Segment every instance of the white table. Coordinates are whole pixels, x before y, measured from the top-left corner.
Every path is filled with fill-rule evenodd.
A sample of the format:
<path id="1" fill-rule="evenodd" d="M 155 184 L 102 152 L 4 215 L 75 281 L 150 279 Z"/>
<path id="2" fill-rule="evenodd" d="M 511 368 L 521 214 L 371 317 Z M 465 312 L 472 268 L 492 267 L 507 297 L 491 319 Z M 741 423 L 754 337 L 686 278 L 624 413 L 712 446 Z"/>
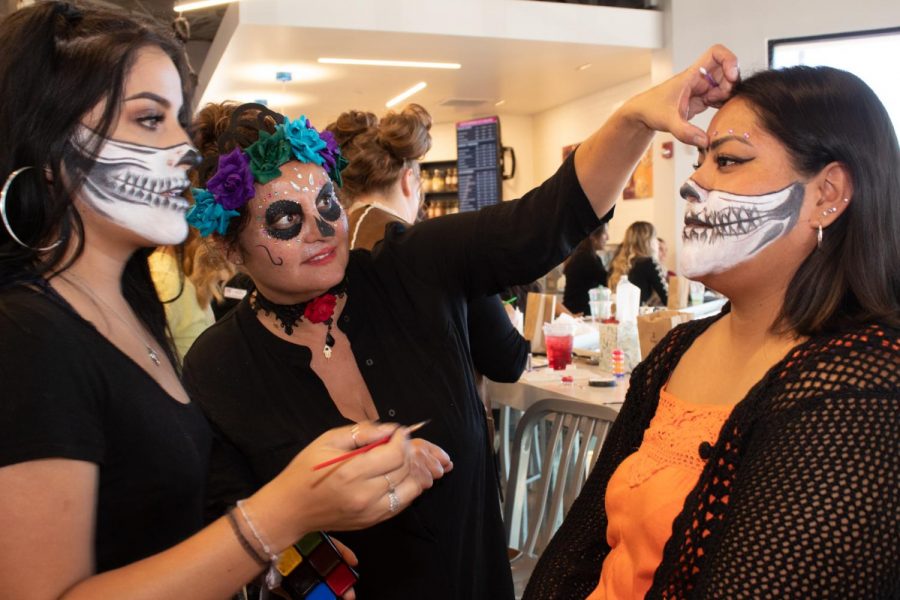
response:
<path id="1" fill-rule="evenodd" d="M 609 373 L 578 358 L 566 371 L 553 371 L 546 367 L 541 367 L 547 360 L 537 356 L 534 363 L 539 367 L 529 372 L 525 372 L 517 382 L 511 384 L 487 381 L 487 391 L 492 405 L 498 405 L 524 411 L 537 401 L 548 398 L 557 398 L 610 406 L 617 409 L 624 400 L 628 384 L 628 377 L 622 378 L 615 387 L 593 387 L 588 384 L 589 377 L 612 377 Z M 562 375 L 573 376 L 573 383 L 562 383 Z"/>

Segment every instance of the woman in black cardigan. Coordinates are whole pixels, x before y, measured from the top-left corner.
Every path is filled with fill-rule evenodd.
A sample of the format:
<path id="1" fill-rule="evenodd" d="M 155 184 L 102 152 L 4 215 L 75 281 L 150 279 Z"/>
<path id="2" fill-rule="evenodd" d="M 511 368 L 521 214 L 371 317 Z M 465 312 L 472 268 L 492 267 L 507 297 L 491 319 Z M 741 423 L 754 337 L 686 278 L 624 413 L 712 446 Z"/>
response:
<path id="1" fill-rule="evenodd" d="M 696 171 L 680 192 L 687 202 L 681 264 L 683 273 L 728 296 L 731 302 L 724 315 L 678 327 L 634 370 L 627 399 L 588 482 L 533 572 L 526 599 L 637 597 L 666 598 L 832 597 L 839 598 L 900 598 L 900 329 L 900 160 L 897 139 L 887 113 L 872 91 L 854 75 L 834 69 L 799 67 L 760 73 L 737 85 L 733 96 L 712 120 Z M 618 531 L 617 496 L 632 494 L 630 519 L 639 524 L 659 515 L 641 515 L 640 489 L 662 469 L 677 468 L 645 453 L 661 433 L 655 418 L 673 396 L 696 413 L 714 407 L 729 412 L 716 436 L 693 440 L 701 464 L 686 495 L 667 499 L 677 505 L 668 538 L 657 549 L 657 560 L 648 577 L 613 572 L 621 562 L 618 549 L 643 535 L 640 526 Z M 609 594 L 615 582 L 630 592 Z M 670 439 L 682 445 L 677 430 Z"/>

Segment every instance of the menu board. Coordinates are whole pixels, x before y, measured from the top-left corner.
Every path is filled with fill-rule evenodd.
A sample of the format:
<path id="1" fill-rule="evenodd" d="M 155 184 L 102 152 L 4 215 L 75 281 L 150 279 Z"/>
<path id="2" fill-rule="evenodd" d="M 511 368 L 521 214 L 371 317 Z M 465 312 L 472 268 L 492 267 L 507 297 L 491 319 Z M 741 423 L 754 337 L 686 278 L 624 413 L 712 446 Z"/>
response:
<path id="1" fill-rule="evenodd" d="M 457 123 L 458 198 L 460 212 L 474 210 L 497 203 L 501 200 L 501 188 L 502 176 L 500 159 L 501 151 L 499 117 L 494 116 Z"/>

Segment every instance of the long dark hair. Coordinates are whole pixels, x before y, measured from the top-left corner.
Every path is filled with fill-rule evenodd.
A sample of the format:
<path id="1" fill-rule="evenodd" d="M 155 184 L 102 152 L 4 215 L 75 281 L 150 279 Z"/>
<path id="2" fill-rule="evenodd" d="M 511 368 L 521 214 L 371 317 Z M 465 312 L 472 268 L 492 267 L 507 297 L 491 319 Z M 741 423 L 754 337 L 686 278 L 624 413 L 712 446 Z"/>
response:
<path id="1" fill-rule="evenodd" d="M 831 162 L 839 162 L 847 168 L 852 179 L 853 195 L 850 204 L 840 217 L 825 230 L 822 245 L 803 262 L 789 284 L 781 314 L 776 324 L 777 329 L 794 331 L 805 336 L 878 320 L 897 327 L 900 323 L 900 150 L 894 128 L 886 110 L 873 91 L 855 75 L 834 68 L 801 66 L 781 70 L 763 71 L 741 82 L 734 91 L 734 97 L 744 98 L 759 117 L 762 127 L 779 139 L 792 157 L 794 168 L 803 175 L 814 176 Z"/>
<path id="2" fill-rule="evenodd" d="M 8 194 L 7 214 L 16 235 L 31 247 L 45 247 L 61 239 L 62 243 L 43 254 L 16 244 L 4 227 L 0 229 L 0 288 L 47 278 L 66 270 L 84 249 L 84 229 L 72 202 L 73 194 L 80 186 L 92 160 L 77 171 L 63 174 L 63 162 L 71 159 L 73 151 L 69 141 L 83 117 L 101 101 L 107 101 L 98 127 L 97 147 L 88 149 L 92 156 L 113 127 L 121 103 L 125 79 L 140 49 L 151 45 L 162 49 L 172 60 L 182 77 L 184 102 L 180 120 L 185 127 L 189 120 L 191 84 L 182 46 L 171 34 L 154 26 L 114 12 L 98 9 L 84 3 L 42 2 L 14 12 L 0 23 L 0 141 L 0 180 L 22 167 L 34 167 L 18 176 Z M 151 279 L 147 259 L 151 249 L 137 250 L 125 266 L 121 288 L 126 299 L 157 340 L 174 358 L 167 338 L 165 316 Z"/>

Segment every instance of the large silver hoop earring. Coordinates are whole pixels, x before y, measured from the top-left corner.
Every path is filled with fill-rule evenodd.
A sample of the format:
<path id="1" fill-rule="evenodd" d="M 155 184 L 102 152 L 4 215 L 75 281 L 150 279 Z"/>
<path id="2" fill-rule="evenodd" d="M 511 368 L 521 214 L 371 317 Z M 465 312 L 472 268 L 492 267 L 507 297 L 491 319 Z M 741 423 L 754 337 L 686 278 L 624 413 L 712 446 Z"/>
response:
<path id="1" fill-rule="evenodd" d="M 0 217 L 2 217 L 2 221 L 5 228 L 13 240 L 21 246 L 25 248 L 38 252 L 45 252 L 54 249 L 62 243 L 62 238 L 47 247 L 39 248 L 32 247 L 23 242 L 15 233 L 12 228 L 7 216 L 6 206 L 7 194 L 15 178 L 24 171 L 34 168 L 30 166 L 25 166 L 14 171 L 7 177 L 0 193 Z"/>

